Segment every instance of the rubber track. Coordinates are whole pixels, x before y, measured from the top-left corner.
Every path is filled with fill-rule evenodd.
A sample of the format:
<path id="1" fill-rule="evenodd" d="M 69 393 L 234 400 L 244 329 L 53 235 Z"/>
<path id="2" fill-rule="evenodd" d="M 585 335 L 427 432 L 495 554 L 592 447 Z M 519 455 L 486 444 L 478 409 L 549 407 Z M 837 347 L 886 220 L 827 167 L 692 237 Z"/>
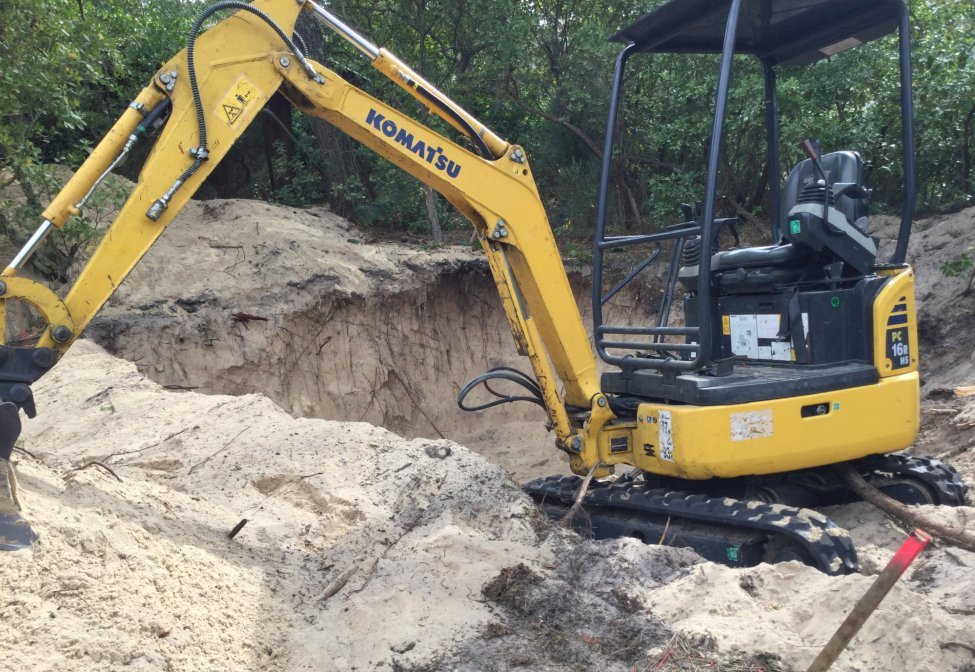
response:
<path id="1" fill-rule="evenodd" d="M 753 501 L 744 501 L 727 498 L 709 498 L 705 496 L 652 488 L 639 482 L 605 484 L 593 482 L 582 503 L 588 507 L 599 507 L 640 512 L 690 520 L 721 526 L 737 527 L 783 535 L 802 545 L 814 560 L 818 569 L 829 575 L 849 574 L 858 571 L 858 561 L 855 549 L 847 531 L 815 511 Z M 524 486 L 525 491 L 537 501 L 552 501 L 567 505 L 572 505 L 583 480 L 576 476 L 553 476 L 535 480 Z"/>
<path id="2" fill-rule="evenodd" d="M 960 506 L 965 504 L 967 488 L 960 475 L 953 467 L 935 458 L 898 454 L 886 454 L 866 458 L 857 462 L 857 467 L 869 476 L 871 472 L 889 473 L 895 477 L 917 480 L 928 487 L 936 498 L 935 504 L 949 506 Z"/>

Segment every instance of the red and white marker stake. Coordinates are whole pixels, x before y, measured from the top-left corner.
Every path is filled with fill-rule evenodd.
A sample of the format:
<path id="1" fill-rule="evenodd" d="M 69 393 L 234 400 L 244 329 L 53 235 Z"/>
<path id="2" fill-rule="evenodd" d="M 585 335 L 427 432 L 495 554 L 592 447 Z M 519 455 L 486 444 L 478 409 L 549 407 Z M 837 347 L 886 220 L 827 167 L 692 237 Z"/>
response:
<path id="1" fill-rule="evenodd" d="M 920 553 L 932 540 L 931 536 L 917 528 L 902 545 L 830 640 L 806 672 L 826 672 L 860 629 L 868 618 L 873 613 L 895 584 Z"/>

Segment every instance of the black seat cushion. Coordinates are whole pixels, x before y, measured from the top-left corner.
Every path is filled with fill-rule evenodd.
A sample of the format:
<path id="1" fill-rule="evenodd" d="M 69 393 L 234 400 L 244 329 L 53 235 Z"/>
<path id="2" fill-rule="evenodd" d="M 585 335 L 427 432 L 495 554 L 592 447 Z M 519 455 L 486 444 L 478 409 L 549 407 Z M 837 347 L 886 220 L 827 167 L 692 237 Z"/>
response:
<path id="1" fill-rule="evenodd" d="M 773 287 L 796 282 L 800 277 L 808 259 L 808 254 L 790 243 L 780 245 L 734 249 L 715 253 L 711 259 L 713 284 L 725 291 L 738 292 L 770 291 Z M 681 267 L 678 278 L 686 290 L 693 291 L 697 289 L 699 266 Z"/>
<path id="2" fill-rule="evenodd" d="M 790 244 L 736 249 L 720 252 L 712 256 L 712 272 L 763 267 L 783 267 L 801 264 L 806 256 L 802 251 Z"/>

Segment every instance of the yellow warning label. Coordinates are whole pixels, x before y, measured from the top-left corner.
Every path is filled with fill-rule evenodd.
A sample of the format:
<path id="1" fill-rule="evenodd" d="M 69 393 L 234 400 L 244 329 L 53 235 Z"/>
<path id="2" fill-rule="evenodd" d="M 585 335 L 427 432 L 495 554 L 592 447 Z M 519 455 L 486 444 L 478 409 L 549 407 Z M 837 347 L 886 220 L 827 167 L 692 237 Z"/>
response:
<path id="1" fill-rule="evenodd" d="M 722 318 L 722 331 L 723 335 L 727 336 L 731 336 L 731 329 L 730 316 L 725 314 Z"/>
<path id="2" fill-rule="evenodd" d="M 223 97 L 215 109 L 215 114 L 234 129 L 246 115 L 250 108 L 256 105 L 261 96 L 259 89 L 245 76 L 241 75 Z"/>

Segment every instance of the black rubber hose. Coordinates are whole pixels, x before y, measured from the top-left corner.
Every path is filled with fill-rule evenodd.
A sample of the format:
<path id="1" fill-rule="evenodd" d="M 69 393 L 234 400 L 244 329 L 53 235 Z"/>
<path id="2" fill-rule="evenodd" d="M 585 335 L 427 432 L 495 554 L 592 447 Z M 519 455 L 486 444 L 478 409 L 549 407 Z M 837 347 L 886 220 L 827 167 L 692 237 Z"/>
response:
<path id="1" fill-rule="evenodd" d="M 479 411 L 503 404 L 521 401 L 527 401 L 546 408 L 541 390 L 537 383 L 524 373 L 520 371 L 506 367 L 498 367 L 470 381 L 458 394 L 457 403 L 460 409 L 466 411 Z M 505 380 L 516 384 L 527 390 L 532 396 L 523 396 L 503 395 L 496 392 L 486 383 L 491 380 Z M 477 406 L 467 406 L 463 403 L 473 389 L 482 384 L 497 399 Z"/>

